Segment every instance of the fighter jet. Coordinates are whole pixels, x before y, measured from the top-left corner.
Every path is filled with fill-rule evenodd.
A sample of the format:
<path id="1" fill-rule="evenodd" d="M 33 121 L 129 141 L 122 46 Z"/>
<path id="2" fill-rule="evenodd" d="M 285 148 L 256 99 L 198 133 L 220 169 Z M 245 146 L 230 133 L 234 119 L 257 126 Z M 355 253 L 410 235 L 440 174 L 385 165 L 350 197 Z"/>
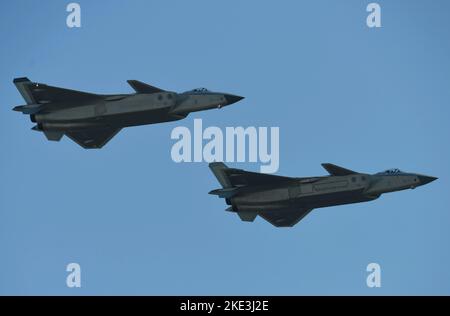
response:
<path id="1" fill-rule="evenodd" d="M 209 193 L 225 199 L 226 203 L 231 206 L 226 210 L 238 214 L 242 221 L 253 222 L 258 215 L 277 227 L 292 227 L 296 224 L 315 208 L 325 207 L 371 201 L 377 199 L 384 193 L 416 188 L 436 180 L 437 178 L 420 174 L 403 172 L 398 169 L 392 169 L 371 175 L 357 172 L 328 163 L 321 164 L 330 175 L 313 177 L 296 178 L 250 172 L 244 170 L 229 168 L 224 163 L 216 162 L 208 165 L 223 188 L 214 190 Z"/>
<path id="2" fill-rule="evenodd" d="M 32 82 L 27 78 L 16 78 L 13 82 L 17 88 L 27 104 L 15 107 L 12 109 L 29 115 L 32 122 L 37 123 L 32 129 L 44 133 L 48 140 L 59 141 L 64 134 L 84 148 L 101 148 L 123 128 L 133 126 L 159 123 L 179 120 L 185 118 L 192 112 L 201 111 L 230 105 L 243 99 L 243 97 L 225 93 L 212 92 L 202 88 L 180 93 L 168 91 L 134 80 L 127 80 L 128 84 L 136 91 L 132 94 L 115 94 L 109 95 L 95 94 L 55 87 L 40 83 Z"/>

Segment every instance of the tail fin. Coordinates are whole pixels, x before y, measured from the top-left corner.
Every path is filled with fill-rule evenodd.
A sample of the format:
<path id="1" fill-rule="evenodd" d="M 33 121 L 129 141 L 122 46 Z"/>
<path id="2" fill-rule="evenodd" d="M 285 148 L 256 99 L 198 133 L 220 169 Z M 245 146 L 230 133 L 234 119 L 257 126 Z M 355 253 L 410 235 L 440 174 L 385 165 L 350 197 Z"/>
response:
<path id="1" fill-rule="evenodd" d="M 21 78 L 14 78 L 13 82 L 20 93 L 28 105 L 35 104 L 37 103 L 28 87 L 33 83 L 27 78 L 25 77 Z"/>
<path id="2" fill-rule="evenodd" d="M 209 164 L 209 166 L 211 170 L 217 179 L 220 184 L 221 184 L 223 188 L 231 188 L 232 186 L 227 175 L 226 176 L 225 170 L 230 169 L 222 162 L 214 162 Z"/>
<path id="3" fill-rule="evenodd" d="M 239 188 L 232 185 L 228 176 L 226 173 L 226 170 L 229 169 L 224 163 L 220 162 L 216 162 L 208 164 L 211 170 L 217 179 L 220 184 L 222 185 L 222 189 L 217 189 L 208 193 L 210 194 L 219 196 L 221 198 L 229 199 L 238 193 Z"/>

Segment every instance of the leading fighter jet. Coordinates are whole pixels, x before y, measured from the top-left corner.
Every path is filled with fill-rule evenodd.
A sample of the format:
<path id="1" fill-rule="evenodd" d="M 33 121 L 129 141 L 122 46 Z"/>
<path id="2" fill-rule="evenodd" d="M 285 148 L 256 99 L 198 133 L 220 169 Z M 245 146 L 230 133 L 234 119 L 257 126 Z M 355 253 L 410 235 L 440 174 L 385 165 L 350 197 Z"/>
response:
<path id="1" fill-rule="evenodd" d="M 371 175 L 357 172 L 327 163 L 321 164 L 331 175 L 313 177 L 295 178 L 250 172 L 239 169 L 228 168 L 224 163 L 210 163 L 210 168 L 222 187 L 209 193 L 225 199 L 229 207 L 227 211 L 236 212 L 243 221 L 253 222 L 258 215 L 277 227 L 292 227 L 314 209 L 324 207 L 363 202 L 375 200 L 385 193 L 415 188 L 429 183 L 437 179 L 435 177 L 412 173 L 403 172 L 397 169 L 393 169 Z"/>
<path id="2" fill-rule="evenodd" d="M 136 93 L 130 94 L 123 94 L 101 95 L 55 87 L 40 83 L 32 82 L 27 78 L 16 78 L 13 82 L 21 94 L 27 104 L 15 107 L 12 109 L 29 115 L 32 122 L 37 123 L 32 129 L 43 132 L 49 141 L 59 141 L 64 134 L 84 148 L 101 148 L 123 128 L 133 126 L 180 120 L 186 117 L 188 113 L 223 107 L 240 101 L 244 97 L 225 93 L 211 92 L 204 88 L 196 89 L 182 93 L 168 91 L 134 80 L 127 81 Z"/>

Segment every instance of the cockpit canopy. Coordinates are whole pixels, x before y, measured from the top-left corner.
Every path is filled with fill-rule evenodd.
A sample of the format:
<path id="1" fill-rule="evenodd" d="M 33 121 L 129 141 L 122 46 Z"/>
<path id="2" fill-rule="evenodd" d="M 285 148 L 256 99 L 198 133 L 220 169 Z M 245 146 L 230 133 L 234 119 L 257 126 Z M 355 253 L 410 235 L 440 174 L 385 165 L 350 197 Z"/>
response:
<path id="1" fill-rule="evenodd" d="M 205 88 L 198 88 L 184 92 L 187 93 L 197 93 L 201 94 L 202 93 L 209 92 L 209 90 Z"/>
<path id="2" fill-rule="evenodd" d="M 391 169 L 389 169 L 385 171 L 378 173 L 381 174 L 396 174 L 401 173 L 403 172 L 399 169 L 395 168 Z"/>

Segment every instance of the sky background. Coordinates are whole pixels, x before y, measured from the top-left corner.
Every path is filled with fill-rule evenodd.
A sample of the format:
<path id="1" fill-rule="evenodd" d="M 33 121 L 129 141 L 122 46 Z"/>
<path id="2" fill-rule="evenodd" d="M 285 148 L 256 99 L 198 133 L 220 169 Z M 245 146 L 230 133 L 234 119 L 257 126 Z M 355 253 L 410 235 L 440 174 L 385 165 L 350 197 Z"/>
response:
<path id="1" fill-rule="evenodd" d="M 368 1 L 355 0 L 303 1 L 80 1 L 82 28 L 70 30 L 66 25 L 66 1 L 16 1 L 2 2 L 0 6 L 0 207 L 0 294 L 116 294 L 183 295 L 450 294 L 450 145 L 450 25 L 448 1 L 378 1 L 382 8 L 382 28 L 372 30 L 366 26 Z M 170 157 L 172 129 L 177 126 L 193 127 L 193 118 L 203 118 L 203 126 L 280 126 L 280 175 L 297 176 L 326 175 L 319 163 L 330 162 L 362 172 L 375 173 L 392 167 L 437 176 L 439 180 L 418 189 L 389 194 L 373 202 L 315 210 L 292 229 L 278 229 L 259 218 L 253 223 L 242 223 L 236 215 L 225 211 L 224 201 L 206 193 L 219 186 L 205 163 L 174 163 Z M 59 143 L 47 141 L 43 134 L 29 130 L 34 124 L 11 107 L 25 103 L 11 81 L 22 76 L 55 86 L 100 93 L 131 93 L 126 79 L 137 79 L 174 92 L 202 87 L 246 96 L 246 100 L 225 109 L 195 113 L 183 121 L 124 129 L 101 150 L 84 150 L 66 137 Z M 77 261 L 82 269 L 82 288 L 66 287 L 66 264 Z M 368 288 L 366 266 L 373 261 L 381 265 L 382 288 Z M 259 163 L 235 163 L 231 166 L 259 171 Z"/>

